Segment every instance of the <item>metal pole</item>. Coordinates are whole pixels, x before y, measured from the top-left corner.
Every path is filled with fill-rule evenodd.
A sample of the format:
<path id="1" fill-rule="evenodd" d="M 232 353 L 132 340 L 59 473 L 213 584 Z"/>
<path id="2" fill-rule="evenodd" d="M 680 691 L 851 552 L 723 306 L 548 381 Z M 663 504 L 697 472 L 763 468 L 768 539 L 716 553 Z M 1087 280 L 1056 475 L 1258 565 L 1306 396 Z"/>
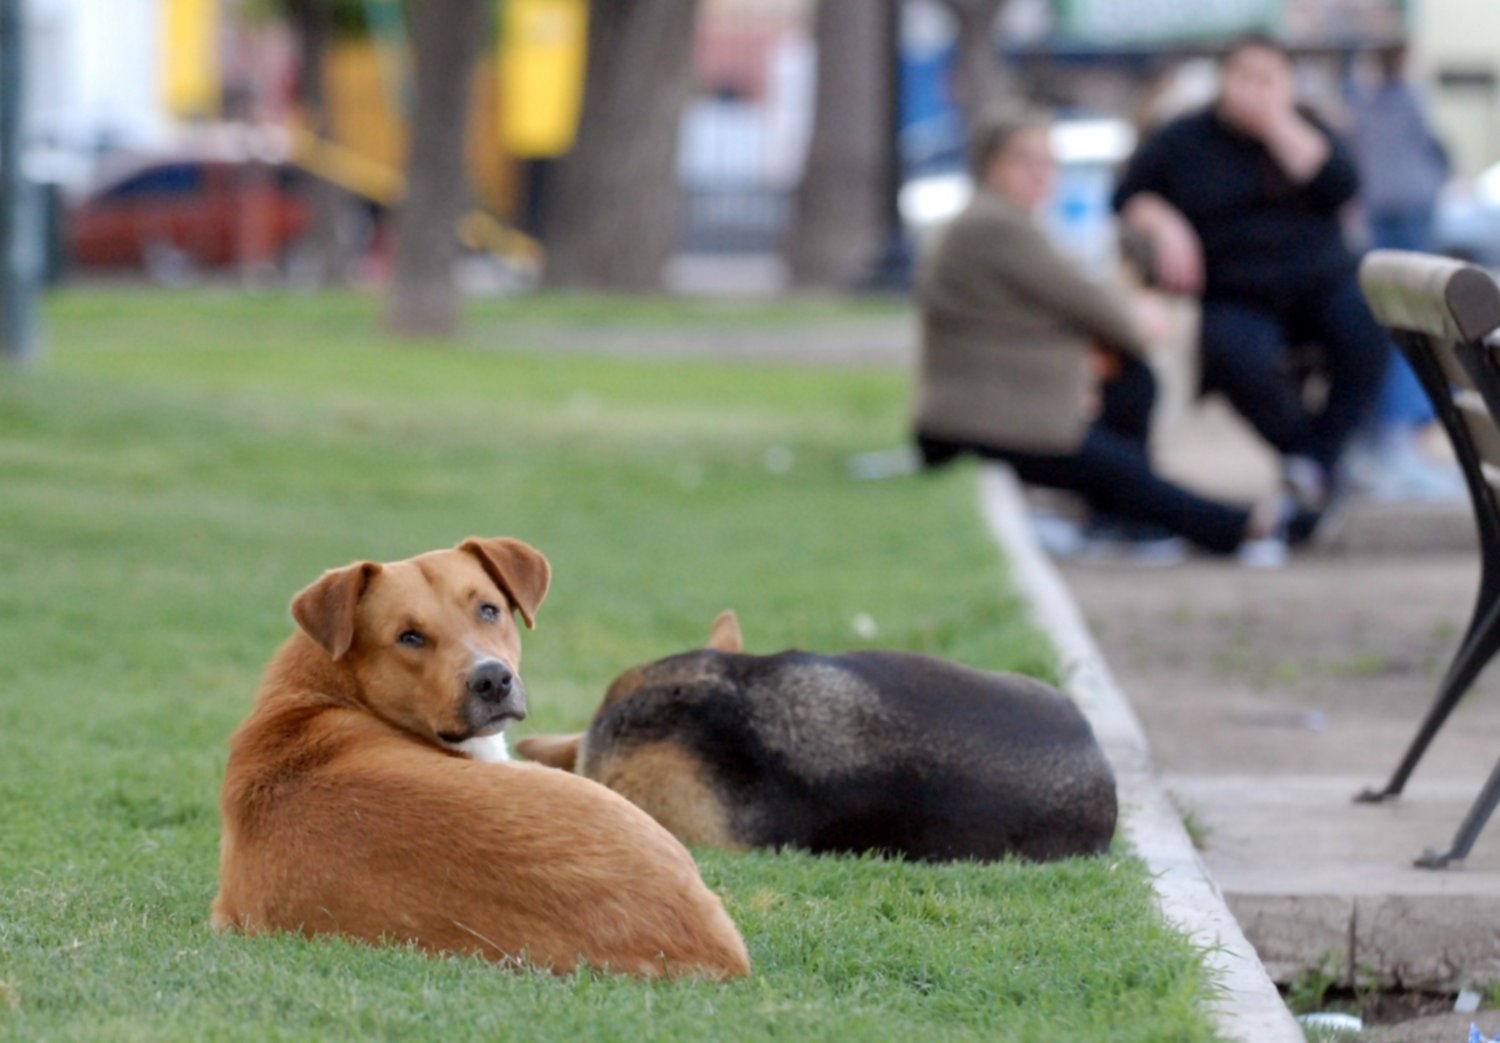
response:
<path id="1" fill-rule="evenodd" d="M 902 124 L 902 71 L 901 22 L 902 0 L 883 0 L 886 6 L 884 58 L 887 68 L 885 110 L 887 118 L 884 199 L 885 235 L 880 254 L 860 285 L 863 289 L 881 291 L 903 291 L 910 290 L 913 260 L 899 211 L 899 194 L 904 174 L 904 167 L 900 140 Z"/>
<path id="2" fill-rule="evenodd" d="M 904 158 L 902 153 L 901 136 L 903 125 L 903 97 L 902 0 L 888 0 L 887 31 L 888 67 L 886 109 L 888 124 L 886 183 L 886 215 L 888 236 L 899 274 L 905 275 L 910 261 L 899 206 L 899 197 L 904 175 Z"/>
<path id="3" fill-rule="evenodd" d="M 912 257 L 901 222 L 900 200 L 902 167 L 901 162 L 901 0 L 880 0 L 885 6 L 885 41 L 882 48 L 885 67 L 885 176 L 882 195 L 885 214 L 885 236 L 880 244 L 880 251 L 858 284 L 859 291 L 909 291 L 912 278 Z"/>
<path id="4" fill-rule="evenodd" d="M 26 181 L 22 166 L 24 54 L 22 0 L 0 0 L 0 356 L 19 362 L 29 361 L 38 349 L 35 301 L 42 268 L 43 229 L 37 189 Z"/>

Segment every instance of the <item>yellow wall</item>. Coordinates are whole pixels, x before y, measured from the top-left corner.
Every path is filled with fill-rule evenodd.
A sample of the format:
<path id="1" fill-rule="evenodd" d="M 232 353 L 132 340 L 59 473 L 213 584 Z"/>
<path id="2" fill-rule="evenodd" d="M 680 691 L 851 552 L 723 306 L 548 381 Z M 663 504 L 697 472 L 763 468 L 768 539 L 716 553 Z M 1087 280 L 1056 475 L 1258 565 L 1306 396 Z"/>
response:
<path id="1" fill-rule="evenodd" d="M 399 91 L 400 68 L 397 48 L 365 42 L 339 42 L 332 47 L 326 59 L 326 87 L 332 136 L 342 145 L 378 162 L 398 169 L 404 166 L 406 150 L 406 131 L 403 117 L 394 105 L 393 91 Z M 388 70 L 397 70 L 397 83 L 387 88 Z"/>
<path id="2" fill-rule="evenodd" d="M 507 0 L 503 9 L 497 88 L 503 139 L 513 154 L 529 158 L 557 157 L 572 147 L 582 100 L 585 70 L 588 9 L 586 0 Z"/>
<path id="3" fill-rule="evenodd" d="M 205 117 L 217 113 L 220 104 L 219 7 L 217 0 L 163 0 L 160 28 L 162 91 L 167 110 L 176 116 L 186 118 Z"/>
<path id="4" fill-rule="evenodd" d="M 408 139 L 404 106 L 399 103 L 401 88 L 407 74 L 397 51 L 388 45 L 359 40 L 336 43 L 327 60 L 327 87 L 331 132 L 338 144 L 393 170 L 404 170 Z M 514 189 L 514 162 L 501 145 L 498 125 L 495 62 L 485 59 L 477 70 L 472 90 L 468 142 L 468 165 L 471 184 L 478 200 L 487 207 L 505 215 L 510 210 Z"/>

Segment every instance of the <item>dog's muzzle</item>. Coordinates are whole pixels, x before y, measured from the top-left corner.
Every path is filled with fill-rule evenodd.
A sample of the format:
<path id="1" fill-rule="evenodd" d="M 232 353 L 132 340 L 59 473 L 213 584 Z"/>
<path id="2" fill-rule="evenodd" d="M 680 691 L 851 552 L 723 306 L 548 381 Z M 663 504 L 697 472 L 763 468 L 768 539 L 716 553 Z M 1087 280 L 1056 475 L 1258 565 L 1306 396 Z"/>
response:
<path id="1" fill-rule="evenodd" d="M 519 701 L 519 717 L 525 717 L 524 695 L 520 691 L 513 671 L 505 664 L 497 660 L 488 660 L 479 664 L 471 671 L 466 680 L 466 688 L 469 694 L 483 703 L 502 706 L 511 701 Z"/>
<path id="2" fill-rule="evenodd" d="M 446 743 L 454 744 L 476 737 L 495 734 L 502 731 L 511 723 L 526 719 L 527 703 L 524 688 L 512 669 L 501 661 L 492 659 L 477 663 L 465 678 L 465 692 L 460 713 L 466 727 L 463 732 L 445 732 L 438 735 Z"/>

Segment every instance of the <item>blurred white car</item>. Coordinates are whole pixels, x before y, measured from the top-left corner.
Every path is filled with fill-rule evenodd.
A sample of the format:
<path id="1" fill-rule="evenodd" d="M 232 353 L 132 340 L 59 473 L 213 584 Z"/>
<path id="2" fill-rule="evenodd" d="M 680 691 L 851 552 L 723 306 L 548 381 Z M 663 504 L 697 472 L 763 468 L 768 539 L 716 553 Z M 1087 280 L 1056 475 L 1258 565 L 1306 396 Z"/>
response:
<path id="1" fill-rule="evenodd" d="M 1101 274 L 1109 270 L 1116 257 L 1115 223 L 1110 201 L 1117 170 L 1135 149 L 1136 133 L 1130 123 L 1120 118 L 1061 118 L 1051 126 L 1051 146 L 1058 165 L 1057 186 L 1046 218 L 1059 243 L 1090 269 Z M 965 208 L 974 189 L 960 148 L 954 147 L 946 154 L 923 163 L 924 171 L 906 180 L 899 193 L 898 206 L 904 226 L 918 243 Z"/>
<path id="2" fill-rule="evenodd" d="M 1440 253 L 1491 268 L 1500 269 L 1500 164 L 1495 164 L 1471 179 L 1456 180 L 1445 189 L 1438 202 L 1434 219 L 1434 249 Z"/>

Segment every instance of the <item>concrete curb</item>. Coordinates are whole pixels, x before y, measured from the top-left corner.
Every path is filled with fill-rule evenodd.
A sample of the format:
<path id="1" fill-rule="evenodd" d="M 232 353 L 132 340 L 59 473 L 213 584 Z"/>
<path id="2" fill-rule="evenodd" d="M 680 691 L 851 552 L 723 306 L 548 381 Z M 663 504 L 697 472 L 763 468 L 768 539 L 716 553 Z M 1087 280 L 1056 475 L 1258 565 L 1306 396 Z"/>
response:
<path id="1" fill-rule="evenodd" d="M 1059 650 L 1066 676 L 1065 685 L 1083 709 L 1116 772 L 1126 837 L 1151 870 L 1162 913 L 1204 951 L 1204 959 L 1224 992 L 1214 1006 L 1215 1021 L 1225 1037 L 1247 1043 L 1303 1043 L 1305 1037 L 1228 908 L 1156 776 L 1143 730 L 1125 697 L 1116 684 L 1067 587 L 1034 538 L 1020 486 L 1009 468 L 986 466 L 980 480 L 981 507 L 992 536 L 1006 552 L 1017 592 L 1029 603 L 1036 624 L 1049 634 Z"/>

